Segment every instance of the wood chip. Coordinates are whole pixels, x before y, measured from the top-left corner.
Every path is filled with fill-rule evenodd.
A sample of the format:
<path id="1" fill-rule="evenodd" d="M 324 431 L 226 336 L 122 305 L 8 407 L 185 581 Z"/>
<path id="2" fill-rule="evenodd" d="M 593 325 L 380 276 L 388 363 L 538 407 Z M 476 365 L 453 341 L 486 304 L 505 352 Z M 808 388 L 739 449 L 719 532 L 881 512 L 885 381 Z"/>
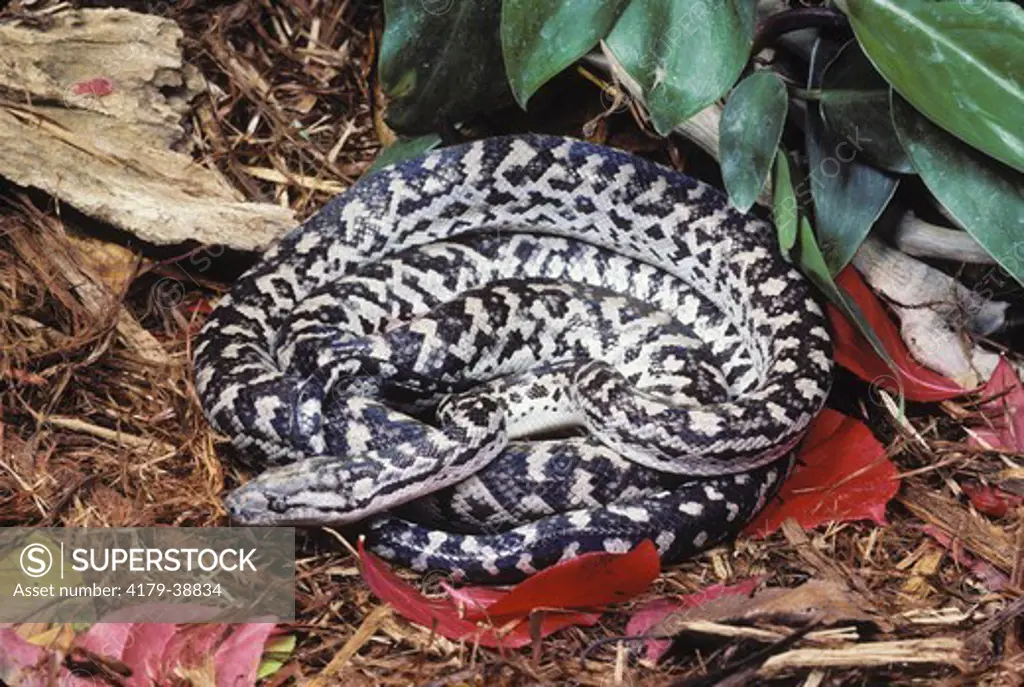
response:
<path id="1" fill-rule="evenodd" d="M 365 619 L 357 630 L 342 647 L 329 663 L 317 676 L 307 683 L 308 687 L 323 687 L 329 684 L 342 684 L 332 679 L 336 677 L 357 652 L 370 640 L 380 627 L 383 622 L 391 616 L 392 611 L 389 605 L 385 604 L 375 608 Z"/>
<path id="2" fill-rule="evenodd" d="M 18 101 L 0 101 L 0 174 L 22 186 L 37 188 L 65 201 L 86 214 L 157 244 L 174 244 L 192 240 L 247 250 L 261 249 L 296 224 L 293 211 L 270 204 L 249 203 L 216 171 L 199 166 L 190 156 L 170 149 L 186 141 L 181 122 L 194 96 L 205 88 L 200 78 L 181 58 L 181 29 L 169 19 L 117 9 L 88 9 L 58 13 L 45 31 L 18 24 L 0 25 L 0 90 L 17 95 Z"/>
<path id="3" fill-rule="evenodd" d="M 954 499 L 930 489 L 910 484 L 905 486 L 898 498 L 915 516 L 939 528 L 974 554 L 1006 572 L 1013 571 L 1016 550 L 1013 539 L 1000 528 L 972 513 Z"/>
<path id="4" fill-rule="evenodd" d="M 42 417 L 42 421 L 52 426 L 74 432 L 84 433 L 116 444 L 146 451 L 154 455 L 163 457 L 173 455 L 177 450 L 175 446 L 150 438 L 137 436 L 109 429 L 75 418 L 56 416 Z"/>
<path id="5" fill-rule="evenodd" d="M 274 169 L 246 166 L 240 166 L 242 170 L 256 178 L 279 184 L 289 184 L 333 194 L 338 194 L 346 190 L 347 186 L 338 182 L 292 173 L 286 174 Z"/>
<path id="6" fill-rule="evenodd" d="M 842 648 L 801 648 L 771 657 L 759 668 L 758 675 L 767 677 L 794 670 L 833 668 L 877 668 L 898 664 L 930 664 L 951 666 L 963 671 L 967 669 L 967 663 L 961 656 L 964 646 L 961 640 L 950 638 L 933 638 L 859 644 Z"/>
<path id="7" fill-rule="evenodd" d="M 75 244 L 66 240 L 57 220 L 39 215 L 35 220 L 44 225 L 37 231 L 17 231 L 10 234 L 13 245 L 19 254 L 40 273 L 41 278 L 59 278 L 71 285 L 71 290 L 81 306 L 97 321 L 101 322 L 113 315 L 116 319 L 115 328 L 129 349 L 133 350 L 144 363 L 156 366 L 169 366 L 170 359 L 160 342 L 140 324 L 136 318 L 121 305 L 121 293 L 112 292 L 102 278 L 95 273 L 87 256 L 82 256 Z"/>

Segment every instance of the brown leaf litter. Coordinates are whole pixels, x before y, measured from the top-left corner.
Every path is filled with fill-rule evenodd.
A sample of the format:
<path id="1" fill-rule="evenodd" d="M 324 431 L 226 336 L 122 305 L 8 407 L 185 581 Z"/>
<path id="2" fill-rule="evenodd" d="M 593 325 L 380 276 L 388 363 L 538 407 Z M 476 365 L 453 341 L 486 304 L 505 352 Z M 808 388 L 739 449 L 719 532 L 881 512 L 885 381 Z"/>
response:
<path id="1" fill-rule="evenodd" d="M 744 539 L 666 571 L 642 599 L 607 614 L 595 628 L 571 628 L 524 651 L 501 653 L 446 640 L 397 616 L 368 593 L 352 557 L 332 536 L 309 535 L 300 552 L 297 597 L 299 646 L 278 679 L 284 685 L 321 675 L 317 684 L 527 685 L 798 684 L 1018 684 L 1024 661 L 1019 635 L 1024 583 L 1023 537 L 1019 510 L 997 520 L 976 513 L 957 486 L 964 479 L 1024 492 L 1021 457 L 969 448 L 961 425 L 978 410 L 966 401 L 914 407 L 901 417 L 844 376 L 846 412 L 866 419 L 903 472 L 901 495 L 890 507 L 890 525 L 842 524 L 806 532 L 791 524 L 767 540 Z M 0 525 L 42 526 L 224 525 L 220 494 L 239 480 L 227 446 L 203 421 L 191 385 L 188 361 L 190 341 L 212 301 L 230 285 L 222 272 L 246 266 L 209 249 L 169 251 L 150 246 L 109 249 L 111 236 L 96 237 L 93 224 L 38 195 L 6 185 L 0 195 Z M 161 20 L 182 26 L 185 57 L 209 85 L 194 101 L 184 130 L 198 168 L 217 169 L 237 194 L 306 216 L 357 178 L 378 153 L 370 70 L 381 22 L 380 4 L 332 0 L 257 0 L 238 2 L 163 4 Z M 676 636 L 669 665 L 651 666 L 639 657 L 644 642 L 622 636 L 631 609 L 652 598 L 684 594 L 754 576 L 766 578 L 753 598 L 698 607 L 659 631 Z M 662 147 L 666 159 L 678 160 L 675 145 L 643 138 L 627 110 L 604 117 L 595 133 Z M 45 27 L 55 3 L 23 1 L 0 11 L 0 21 Z M 37 104 L 7 91 L 5 116 L 39 127 Z M 964 564 L 961 551 L 1006 576 L 1006 584 L 996 592 Z M 579 103 L 579 122 L 593 119 L 601 97 L 594 88 L 592 101 Z M 926 524 L 949 536 L 950 549 L 921 530 Z"/>

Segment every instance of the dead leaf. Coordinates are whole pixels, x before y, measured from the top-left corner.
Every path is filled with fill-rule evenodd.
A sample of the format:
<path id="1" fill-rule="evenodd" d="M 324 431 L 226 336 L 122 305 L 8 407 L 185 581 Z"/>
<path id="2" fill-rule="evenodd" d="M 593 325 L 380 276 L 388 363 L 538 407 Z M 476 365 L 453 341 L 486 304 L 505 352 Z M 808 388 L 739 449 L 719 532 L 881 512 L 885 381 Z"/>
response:
<path id="1" fill-rule="evenodd" d="M 933 401 L 944 400 L 964 395 L 967 391 L 954 382 L 927 368 L 914 360 L 885 308 L 853 267 L 848 265 L 834 280 L 857 304 L 898 369 L 898 373 L 906 397 L 915 401 Z M 877 384 L 888 391 L 897 392 L 899 388 L 888 365 L 876 354 L 870 344 L 836 307 L 828 304 L 827 309 L 833 332 L 834 356 L 836 363 L 849 370 L 868 383 Z"/>
<path id="2" fill-rule="evenodd" d="M 854 622 L 870 622 L 880 627 L 889 627 L 888 623 L 875 612 L 861 596 L 840 583 L 828 580 L 811 580 L 795 588 L 770 588 L 754 592 L 762 578 L 752 578 L 731 586 L 714 585 L 694 594 L 678 597 L 657 599 L 635 612 L 627 626 L 627 635 L 673 636 L 686 629 L 687 624 L 698 622 L 713 622 L 742 621 L 746 627 L 758 621 L 798 628 L 812 622 L 825 626 Z M 656 662 L 671 645 L 671 640 L 651 639 L 647 641 L 647 659 Z"/>
<path id="3" fill-rule="evenodd" d="M 677 630 L 673 626 L 684 619 L 697 620 L 716 620 L 741 613 L 744 605 L 749 602 L 749 598 L 762 578 L 750 578 L 734 585 L 712 585 L 697 593 L 683 596 L 656 599 L 642 606 L 633 613 L 627 625 L 626 634 L 632 636 L 645 635 L 666 636 L 675 634 Z M 656 663 L 672 644 L 670 639 L 650 639 L 646 641 L 647 659 Z"/>
<path id="4" fill-rule="evenodd" d="M 988 421 L 986 425 L 972 428 L 973 435 L 969 438 L 969 444 L 978 447 L 1015 452 L 1024 452 L 1024 387 L 1012 365 L 1004 358 L 1000 358 L 999 363 L 988 382 L 980 389 L 980 394 L 985 400 L 981 407 Z"/>
<path id="5" fill-rule="evenodd" d="M 532 642 L 529 624 L 530 616 L 541 612 L 539 635 L 544 637 L 571 625 L 593 625 L 599 621 L 600 613 L 557 610 L 577 604 L 592 606 L 623 600 L 647 587 L 660 571 L 660 562 L 654 545 L 646 541 L 627 554 L 588 554 L 549 568 L 506 591 L 471 588 L 458 593 L 454 598 L 436 599 L 428 598 L 398 577 L 379 559 L 366 551 L 361 540 L 359 550 L 363 576 L 372 591 L 404 617 L 449 639 L 463 639 L 491 647 L 519 648 Z"/>
<path id="6" fill-rule="evenodd" d="M 862 422 L 827 408 L 814 422 L 804 443 L 796 466 L 776 497 L 743 532 L 750 536 L 766 536 L 779 528 L 785 519 L 792 517 L 806 530 L 824 523 L 860 520 L 869 520 L 885 525 L 885 511 L 887 502 L 895 496 L 899 485 L 895 466 L 888 460 L 885 449 Z"/>

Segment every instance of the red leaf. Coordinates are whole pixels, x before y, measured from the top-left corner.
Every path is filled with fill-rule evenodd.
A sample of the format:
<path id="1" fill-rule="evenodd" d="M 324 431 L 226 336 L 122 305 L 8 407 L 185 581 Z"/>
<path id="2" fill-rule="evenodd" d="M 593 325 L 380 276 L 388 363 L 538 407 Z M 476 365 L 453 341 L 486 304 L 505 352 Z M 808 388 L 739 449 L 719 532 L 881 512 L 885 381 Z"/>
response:
<path id="1" fill-rule="evenodd" d="M 1000 415 L 1008 407 L 1015 410 L 1019 409 L 1024 403 L 1024 392 L 1021 388 L 1021 381 L 1014 368 L 1005 357 L 1001 357 L 989 380 L 978 392 L 983 399 L 982 408 Z"/>
<path id="2" fill-rule="evenodd" d="M 963 395 L 967 392 L 956 383 L 915 362 L 885 308 L 853 267 L 848 265 L 837 277 L 836 281 L 857 304 L 898 369 L 906 397 L 911 400 L 927 402 L 949 399 Z M 865 381 L 895 393 L 899 390 L 893 372 L 874 351 L 869 343 L 838 309 L 830 304 L 827 309 L 832 326 L 835 346 L 834 355 L 836 363 L 849 370 Z"/>
<path id="3" fill-rule="evenodd" d="M 497 625 L 514 618 L 501 618 L 487 614 L 487 608 L 509 594 L 510 590 L 496 587 L 472 586 L 457 588 L 450 585 L 445 582 L 441 582 L 441 586 L 459 609 L 462 616 L 470 620 L 487 620 Z M 555 613 L 566 622 L 573 618 L 577 619 L 570 624 L 581 625 L 592 625 L 597 623 L 601 615 L 600 609 L 594 612 L 580 611 L 566 611 L 551 609 L 545 609 L 550 613 Z"/>
<path id="4" fill-rule="evenodd" d="M 52 652 L 30 643 L 11 629 L 0 627 L 0 683 L 12 685 L 42 686 L 49 684 L 48 673 L 49 662 Z"/>
<path id="5" fill-rule="evenodd" d="M 839 522 L 868 519 L 885 525 L 885 506 L 898 490 L 897 471 L 887 457 L 885 449 L 874 437 L 864 423 L 827 408 L 813 423 L 803 446 L 797 465 L 777 496 L 743 532 L 749 536 L 766 536 L 777 529 L 786 518 L 793 517 L 806 529 L 828 522 Z"/>
<path id="6" fill-rule="evenodd" d="M 95 78 L 75 83 L 72 87 L 72 92 L 76 95 L 84 96 L 89 95 L 99 97 L 109 95 L 114 92 L 114 85 L 111 79 L 104 77 Z"/>
<path id="7" fill-rule="evenodd" d="M 731 586 L 721 585 L 713 585 L 691 595 L 655 599 L 641 607 L 631 616 L 626 628 L 626 635 L 633 637 L 645 634 L 671 615 L 684 609 L 695 608 L 720 597 L 730 595 L 751 595 L 761 581 L 762 577 L 753 577 Z M 647 650 L 647 659 L 656 663 L 671 645 L 671 640 L 663 639 L 649 639 L 645 642 Z"/>
<path id="8" fill-rule="evenodd" d="M 454 603 L 459 610 L 460 616 L 469 620 L 476 620 L 485 619 L 493 623 L 501 624 L 496 618 L 487 614 L 486 609 L 509 594 L 509 589 L 496 587 L 474 586 L 455 587 L 443 581 L 439 584 L 449 597 L 447 598 Z"/>
<path id="9" fill-rule="evenodd" d="M 448 595 L 450 599 L 464 608 L 470 609 L 475 608 L 485 609 L 504 597 L 509 593 L 507 589 L 503 589 L 496 587 L 475 586 L 455 587 L 443 581 L 439 584 Z"/>
<path id="10" fill-rule="evenodd" d="M 209 624 L 179 626 L 178 632 L 173 635 L 166 645 L 162 661 L 161 673 L 165 676 L 173 675 L 178 668 L 186 668 L 202 666 L 214 652 L 224 635 L 228 626 L 224 624 L 211 623 Z"/>
<path id="11" fill-rule="evenodd" d="M 125 687 L 148 687 L 159 683 L 161 664 L 167 645 L 178 630 L 179 626 L 171 623 L 140 623 L 133 626 L 132 640 L 125 648 L 120 659 L 132 669 L 132 674 Z"/>
<path id="12" fill-rule="evenodd" d="M 128 623 L 95 623 L 85 633 L 76 637 L 74 644 L 78 647 L 85 649 L 98 656 L 120 660 L 127 646 L 132 643 L 133 625 Z"/>
<path id="13" fill-rule="evenodd" d="M 971 503 L 978 511 L 997 518 L 1003 518 L 1011 508 L 1016 508 L 1024 504 L 1024 497 L 1008 493 L 994 487 L 971 483 L 964 483 L 960 486 L 969 498 Z"/>
<path id="14" fill-rule="evenodd" d="M 456 588 L 442 581 L 441 586 L 448 594 L 450 599 L 459 610 L 461 616 L 470 621 L 486 621 L 491 624 L 500 626 L 518 618 L 514 616 L 496 616 L 489 613 L 487 608 L 510 594 L 510 590 L 495 587 L 471 586 Z M 572 625 L 592 626 L 599 621 L 602 612 L 566 611 L 548 608 L 542 621 L 542 636 L 546 636 L 543 629 L 549 618 L 558 617 L 559 628 Z"/>
<path id="15" fill-rule="evenodd" d="M 248 623 L 243 625 L 235 625 L 231 634 L 218 648 L 215 655 L 216 683 L 219 687 L 234 687 L 238 685 L 254 685 L 265 644 L 275 627 L 275 623 Z"/>
<path id="16" fill-rule="evenodd" d="M 584 554 L 540 571 L 514 587 L 504 597 L 487 607 L 486 611 L 468 610 L 465 616 L 469 619 L 495 618 L 526 616 L 536 608 L 597 608 L 612 603 L 625 601 L 644 591 L 660 573 L 660 559 L 655 546 L 650 540 L 644 540 L 629 553 L 617 554 L 598 552 Z"/>
<path id="17" fill-rule="evenodd" d="M 460 616 L 460 610 L 451 599 L 430 599 L 391 572 L 385 563 L 365 550 L 361 540 L 358 545 L 363 576 L 371 590 L 382 600 L 389 603 L 403 616 L 413 622 L 432 629 L 438 634 L 453 640 L 463 639 L 489 647 L 517 648 L 528 645 L 532 642 L 526 617 L 512 618 L 496 627 L 490 624 L 472 622 Z M 561 629 L 574 625 L 592 625 L 598 622 L 600 614 L 566 613 L 545 613 L 541 623 L 540 636 L 545 637 Z"/>
<path id="18" fill-rule="evenodd" d="M 86 650 L 100 658 L 115 661 L 119 661 L 126 647 L 131 643 L 132 625 L 128 623 L 96 623 L 91 626 L 88 631 L 75 637 L 74 647 Z M 97 684 L 92 677 L 77 671 L 69 670 L 66 666 L 62 668 L 60 683 L 63 687 L 92 687 Z"/>
<path id="19" fill-rule="evenodd" d="M 971 429 L 976 436 L 969 437 L 969 445 L 983 447 L 986 443 L 990 449 L 1018 452 L 1024 451 L 1024 389 L 1015 369 L 1002 357 L 989 380 L 979 392 L 986 400 L 981 407 L 988 418 L 990 425 Z"/>
<path id="20" fill-rule="evenodd" d="M 131 669 L 132 675 L 125 683 L 127 687 L 141 687 L 175 682 L 179 668 L 205 666 L 212 653 L 218 687 L 255 684 L 257 671 L 265 645 L 275 628 L 274 623 L 253 623 L 232 626 L 226 639 L 221 640 L 229 626 L 214 624 L 188 626 L 164 623 L 96 623 L 85 633 L 75 638 L 74 645 L 103 658 L 119 660 Z M 31 684 L 29 670 L 44 670 L 48 659 L 60 661 L 58 653 L 28 643 L 12 631 L 0 627 L 0 682 L 15 684 Z M 96 684 L 92 678 L 79 676 L 63 667 L 59 684 L 86 686 Z M 38 684 L 48 684 L 45 673 L 40 672 Z"/>

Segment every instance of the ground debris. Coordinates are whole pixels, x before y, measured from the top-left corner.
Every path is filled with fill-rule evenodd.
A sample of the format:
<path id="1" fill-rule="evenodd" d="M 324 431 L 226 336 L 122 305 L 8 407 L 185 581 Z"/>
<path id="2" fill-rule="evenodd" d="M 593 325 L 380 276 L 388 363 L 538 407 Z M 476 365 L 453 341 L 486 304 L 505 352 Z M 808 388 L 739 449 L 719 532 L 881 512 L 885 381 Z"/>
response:
<path id="1" fill-rule="evenodd" d="M 22 186 L 36 188 L 61 199 L 86 214 L 156 244 L 174 244 L 192 240 L 250 250 L 261 248 L 295 225 L 293 212 L 277 205 L 249 202 L 216 171 L 197 164 L 190 155 L 173 150 L 187 141 L 181 119 L 205 84 L 198 72 L 181 58 L 181 29 L 171 20 L 125 10 L 92 9 L 54 13 L 45 28 L 17 22 L 0 25 L 0 96 L 0 175 Z"/>
<path id="2" fill-rule="evenodd" d="M 448 640 L 395 614 L 371 594 L 350 554 L 324 532 L 302 532 L 296 599 L 298 645 L 275 680 L 300 685 L 320 674 L 324 684 L 508 685 L 823 684 L 1013 684 L 1024 669 L 1019 623 L 1024 570 L 1022 508 L 1011 508 L 999 519 L 975 511 L 957 485 L 966 481 L 1008 488 L 1024 480 L 1019 456 L 969 447 L 963 425 L 979 421 L 979 410 L 960 402 L 909 405 L 906 413 L 890 413 L 884 401 L 846 379 L 854 415 L 868 423 L 900 470 L 900 494 L 887 511 L 888 524 L 850 523 L 805 530 L 791 525 L 766 539 L 745 538 L 663 572 L 644 596 L 606 612 L 595 627 L 572 627 L 521 650 L 500 652 Z M 122 228 L 166 228 L 161 209 L 173 208 L 185 238 L 223 244 L 218 225 L 200 225 L 181 208 L 261 208 L 280 223 L 254 229 L 236 216 L 217 215 L 218 221 L 246 228 L 252 248 L 356 181 L 381 148 L 374 126 L 371 74 L 382 9 L 376 2 L 268 0 L 212 3 L 178 0 L 161 16 L 128 19 L 145 35 L 140 44 L 156 61 L 112 76 L 99 57 L 55 78 L 32 74 L 31 52 L 23 52 L 17 70 L 0 60 L 0 173 Z M 223 525 L 220 495 L 239 480 L 228 448 L 204 421 L 189 380 L 188 346 L 211 302 L 229 285 L 212 272 L 166 255 L 114 256 L 113 276 L 104 273 L 75 234 L 89 230 L 79 218 L 4 186 L 0 202 L 0 524 L 30 526 Z M 675 639 L 671 659 L 656 665 L 643 658 L 646 637 L 626 637 L 627 620 L 641 605 L 758 577 L 759 595 L 705 607 L 656 630 Z M 0 42 L 32 32 L 38 39 L 61 26 L 57 0 L 16 1 L 0 12 Z M 82 121 L 96 122 L 96 133 L 128 127 L 157 154 L 135 167 L 125 149 L 81 133 Z M 95 201 L 111 189 L 139 189 L 146 173 L 155 215 Z M 958 545 L 1006 574 L 1010 582 L 998 591 L 957 555 Z M 642 137 L 625 114 L 609 116 L 602 126 L 670 152 L 675 143 Z M 948 535 L 951 546 L 936 544 L 921 527 L 928 524 Z M 40 145 L 59 152 L 59 163 L 45 169 Z M 140 16 L 102 11 L 90 17 Z M 190 195 L 224 198 L 205 204 Z M 160 194 L 177 185 L 173 202 Z M 414 580 L 427 594 L 430 581 Z M 19 51 L 0 48 L 6 60 Z"/>

